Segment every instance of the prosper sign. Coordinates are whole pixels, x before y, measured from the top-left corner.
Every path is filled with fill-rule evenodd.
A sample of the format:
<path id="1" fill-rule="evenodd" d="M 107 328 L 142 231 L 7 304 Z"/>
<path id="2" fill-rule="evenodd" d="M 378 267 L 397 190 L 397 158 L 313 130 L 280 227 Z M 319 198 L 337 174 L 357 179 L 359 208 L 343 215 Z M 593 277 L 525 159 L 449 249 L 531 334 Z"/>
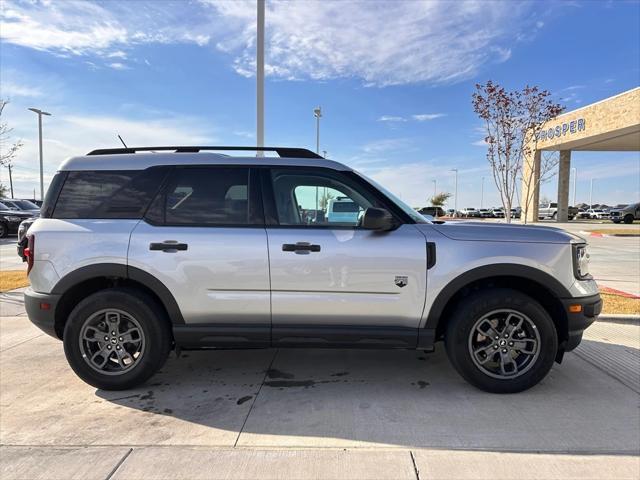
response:
<path id="1" fill-rule="evenodd" d="M 554 127 L 546 128 L 538 133 L 537 139 L 541 141 L 550 140 L 556 137 L 564 136 L 568 134 L 571 135 L 586 130 L 586 124 L 584 118 L 579 119 L 559 124 Z"/>

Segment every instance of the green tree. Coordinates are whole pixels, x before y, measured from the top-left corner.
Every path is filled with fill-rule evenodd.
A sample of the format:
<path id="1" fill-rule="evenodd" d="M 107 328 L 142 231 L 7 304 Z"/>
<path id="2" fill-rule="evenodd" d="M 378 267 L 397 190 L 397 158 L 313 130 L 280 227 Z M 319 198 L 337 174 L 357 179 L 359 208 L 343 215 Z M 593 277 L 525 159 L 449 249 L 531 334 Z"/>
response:
<path id="1" fill-rule="evenodd" d="M 441 192 L 431 197 L 430 202 L 432 206 L 437 207 L 444 207 L 444 206 L 446 202 L 452 195 L 451 193 L 445 192 Z"/>

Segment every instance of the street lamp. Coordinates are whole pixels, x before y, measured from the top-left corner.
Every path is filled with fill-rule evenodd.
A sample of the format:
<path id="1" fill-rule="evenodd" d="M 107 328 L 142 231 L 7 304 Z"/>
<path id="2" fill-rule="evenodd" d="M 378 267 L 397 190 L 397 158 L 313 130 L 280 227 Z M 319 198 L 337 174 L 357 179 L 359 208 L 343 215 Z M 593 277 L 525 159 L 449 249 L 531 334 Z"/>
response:
<path id="1" fill-rule="evenodd" d="M 257 31 L 256 54 L 256 133 L 257 147 L 264 148 L 264 46 L 265 24 L 265 0 L 257 0 Z M 263 151 L 257 151 L 256 156 L 263 156 Z"/>
<path id="2" fill-rule="evenodd" d="M 484 182 L 485 178 L 483 175 L 481 178 L 481 198 L 480 207 L 482 210 L 483 206 L 484 188 Z"/>
<path id="3" fill-rule="evenodd" d="M 450 171 L 456 172 L 455 173 L 455 188 L 454 193 L 454 217 L 458 217 L 457 201 L 457 197 L 458 197 L 457 193 L 458 187 L 458 169 L 451 169 Z"/>
<path id="4" fill-rule="evenodd" d="M 51 116 L 51 114 L 36 108 L 29 108 L 28 110 L 32 111 L 38 115 L 39 141 L 39 151 L 40 173 L 40 200 L 43 200 L 44 194 L 43 169 L 43 153 L 42 130 L 42 115 Z"/>
<path id="5" fill-rule="evenodd" d="M 320 119 L 322 116 L 321 108 L 319 105 L 318 107 L 314 109 L 314 116 L 316 119 L 316 153 L 318 153 L 319 155 L 320 149 Z"/>
<path id="6" fill-rule="evenodd" d="M 592 209 L 593 207 L 592 197 L 593 189 L 593 178 L 591 178 L 590 182 L 590 186 L 589 203 L 589 208 Z"/>
<path id="7" fill-rule="evenodd" d="M 575 168 L 572 168 L 573 174 L 573 197 L 572 206 L 575 207 L 576 205 L 576 195 L 577 175 L 577 168 L 573 167 Z"/>

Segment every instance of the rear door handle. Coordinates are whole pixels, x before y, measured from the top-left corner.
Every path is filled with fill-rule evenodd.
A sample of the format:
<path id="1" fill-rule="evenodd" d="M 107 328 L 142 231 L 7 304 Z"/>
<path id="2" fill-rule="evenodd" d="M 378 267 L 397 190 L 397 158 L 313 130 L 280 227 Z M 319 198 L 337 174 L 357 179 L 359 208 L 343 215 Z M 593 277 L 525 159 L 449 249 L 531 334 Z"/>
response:
<path id="1" fill-rule="evenodd" d="M 289 252 L 293 252 L 299 254 L 307 254 L 313 252 L 320 252 L 321 250 L 320 245 L 311 244 L 307 242 L 298 242 L 295 244 L 282 244 L 282 251 Z"/>
<path id="2" fill-rule="evenodd" d="M 164 251 L 170 253 L 174 253 L 178 251 L 186 251 L 188 248 L 188 244 L 184 243 L 180 243 L 172 240 L 168 240 L 160 243 L 150 243 L 149 250 L 154 251 Z"/>

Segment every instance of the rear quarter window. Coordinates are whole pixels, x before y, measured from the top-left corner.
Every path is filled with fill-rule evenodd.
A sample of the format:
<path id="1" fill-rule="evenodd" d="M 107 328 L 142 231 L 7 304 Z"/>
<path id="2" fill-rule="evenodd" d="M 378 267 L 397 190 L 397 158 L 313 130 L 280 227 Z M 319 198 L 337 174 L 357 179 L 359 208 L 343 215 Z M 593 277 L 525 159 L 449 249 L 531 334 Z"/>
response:
<path id="1" fill-rule="evenodd" d="M 141 218 L 163 181 L 166 171 L 165 167 L 154 167 L 146 170 L 108 171 L 74 171 L 68 172 L 58 195 L 51 217 L 63 219 L 137 219 Z"/>

